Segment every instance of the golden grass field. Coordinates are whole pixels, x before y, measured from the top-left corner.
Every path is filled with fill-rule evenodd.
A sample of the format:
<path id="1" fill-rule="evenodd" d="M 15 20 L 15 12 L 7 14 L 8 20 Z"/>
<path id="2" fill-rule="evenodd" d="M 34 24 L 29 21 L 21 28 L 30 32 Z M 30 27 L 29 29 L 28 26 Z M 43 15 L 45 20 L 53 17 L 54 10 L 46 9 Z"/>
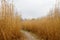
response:
<path id="1" fill-rule="evenodd" d="M 22 36 L 25 36 L 19 31 L 21 30 L 25 30 L 31 32 L 35 34 L 40 38 L 44 40 L 60 40 L 60 15 L 57 15 L 60 13 L 59 10 L 55 9 L 54 11 L 54 15 L 53 13 L 54 16 L 50 15 L 51 16 L 48 16 L 49 14 L 45 17 L 37 19 L 29 20 L 22 20 L 21 16 L 19 16 L 17 12 L 16 14 L 14 11 L 13 3 L 12 5 L 8 4 L 2 4 L 2 6 L 0 10 L 0 40 L 24 40 L 26 39 Z M 5 3 L 5 2 L 4 1 L 4 3 Z M 7 12 L 7 10 L 8 10 L 8 11 Z"/>
<path id="2" fill-rule="evenodd" d="M 58 14 L 60 13 L 59 11 L 58 13 L 57 9 L 54 13 L 54 16 L 47 16 L 43 18 L 39 19 L 32 20 L 24 21 L 22 25 L 24 30 L 28 30 L 30 32 L 34 33 L 40 37 L 38 38 L 41 38 L 45 40 L 60 40 L 60 16 Z M 55 15 L 56 13 L 57 15 Z"/>

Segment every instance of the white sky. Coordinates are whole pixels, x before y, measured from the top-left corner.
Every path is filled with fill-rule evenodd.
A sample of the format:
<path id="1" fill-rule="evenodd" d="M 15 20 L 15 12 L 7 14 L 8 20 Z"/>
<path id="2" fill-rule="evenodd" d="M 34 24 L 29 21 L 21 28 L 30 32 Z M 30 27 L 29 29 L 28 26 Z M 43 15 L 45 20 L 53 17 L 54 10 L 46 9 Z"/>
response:
<path id="1" fill-rule="evenodd" d="M 55 4 L 55 0 L 14 0 L 14 2 L 15 6 L 22 16 L 23 20 L 25 18 L 34 18 L 41 17 L 47 15 L 49 10 L 53 8 Z"/>

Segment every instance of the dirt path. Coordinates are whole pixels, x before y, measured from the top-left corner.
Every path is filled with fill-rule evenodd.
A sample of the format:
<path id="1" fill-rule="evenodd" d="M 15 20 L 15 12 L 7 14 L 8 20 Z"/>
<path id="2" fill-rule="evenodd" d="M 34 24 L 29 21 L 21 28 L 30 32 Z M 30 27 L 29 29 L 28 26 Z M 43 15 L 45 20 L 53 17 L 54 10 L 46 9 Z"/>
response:
<path id="1" fill-rule="evenodd" d="M 37 39 L 36 35 L 33 35 L 32 33 L 25 31 L 21 30 L 21 31 L 26 38 L 28 40 L 40 40 L 38 39 Z"/>

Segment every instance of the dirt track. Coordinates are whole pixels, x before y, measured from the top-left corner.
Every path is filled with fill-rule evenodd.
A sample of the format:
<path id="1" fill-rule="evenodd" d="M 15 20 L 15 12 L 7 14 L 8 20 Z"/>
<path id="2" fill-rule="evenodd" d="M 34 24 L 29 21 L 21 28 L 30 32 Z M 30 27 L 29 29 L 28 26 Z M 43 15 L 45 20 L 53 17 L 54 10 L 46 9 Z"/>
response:
<path id="1" fill-rule="evenodd" d="M 25 36 L 26 40 L 40 40 L 38 39 L 37 39 L 36 35 L 33 35 L 32 33 L 25 31 L 21 30 L 22 34 Z M 25 40 L 25 39 L 24 38 L 24 40 Z"/>

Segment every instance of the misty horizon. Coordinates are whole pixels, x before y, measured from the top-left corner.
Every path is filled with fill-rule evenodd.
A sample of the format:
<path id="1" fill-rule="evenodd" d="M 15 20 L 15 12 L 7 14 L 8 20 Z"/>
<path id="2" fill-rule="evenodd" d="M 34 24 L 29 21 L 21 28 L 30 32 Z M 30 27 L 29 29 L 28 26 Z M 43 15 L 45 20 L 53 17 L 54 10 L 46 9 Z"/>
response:
<path id="1" fill-rule="evenodd" d="M 42 17 L 47 15 L 50 10 L 54 8 L 55 4 L 55 1 L 57 0 L 16 0 L 18 1 L 14 1 L 15 6 L 22 16 L 23 19 L 27 18 L 25 19 L 37 18 Z"/>

